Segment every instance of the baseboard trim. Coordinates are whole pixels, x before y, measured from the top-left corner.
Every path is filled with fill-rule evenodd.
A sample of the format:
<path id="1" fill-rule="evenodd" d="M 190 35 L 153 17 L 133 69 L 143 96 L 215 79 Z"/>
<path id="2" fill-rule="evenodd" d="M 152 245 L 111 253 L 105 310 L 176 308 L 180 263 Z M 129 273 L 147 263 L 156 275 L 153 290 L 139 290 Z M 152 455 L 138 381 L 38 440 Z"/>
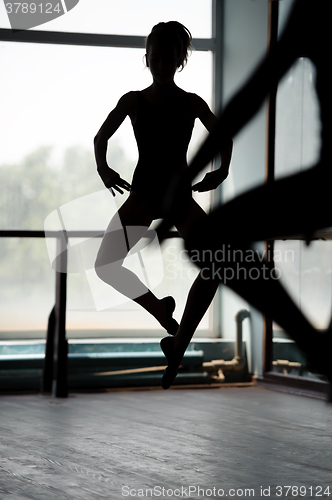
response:
<path id="1" fill-rule="evenodd" d="M 328 382 L 297 376 L 288 375 L 272 372 L 267 372 L 260 376 L 254 376 L 253 379 L 257 385 L 262 385 L 268 388 L 292 394 L 296 394 L 317 399 L 326 400 L 329 390 L 329 386 Z"/>

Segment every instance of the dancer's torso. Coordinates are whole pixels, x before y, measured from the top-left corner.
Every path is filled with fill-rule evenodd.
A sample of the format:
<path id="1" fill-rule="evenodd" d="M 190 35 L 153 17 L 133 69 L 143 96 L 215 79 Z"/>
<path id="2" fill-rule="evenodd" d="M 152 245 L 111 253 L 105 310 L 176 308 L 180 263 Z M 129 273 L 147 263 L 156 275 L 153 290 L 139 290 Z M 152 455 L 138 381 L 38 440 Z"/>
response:
<path id="1" fill-rule="evenodd" d="M 140 91 L 136 92 L 137 104 L 133 128 L 138 147 L 139 157 L 132 181 L 132 189 L 142 194 L 149 200 L 156 210 L 160 212 L 163 199 L 172 178 L 176 173 L 187 167 L 186 155 L 196 117 L 195 112 L 191 104 L 191 94 L 181 91 L 171 100 L 158 104 L 151 103 Z"/>

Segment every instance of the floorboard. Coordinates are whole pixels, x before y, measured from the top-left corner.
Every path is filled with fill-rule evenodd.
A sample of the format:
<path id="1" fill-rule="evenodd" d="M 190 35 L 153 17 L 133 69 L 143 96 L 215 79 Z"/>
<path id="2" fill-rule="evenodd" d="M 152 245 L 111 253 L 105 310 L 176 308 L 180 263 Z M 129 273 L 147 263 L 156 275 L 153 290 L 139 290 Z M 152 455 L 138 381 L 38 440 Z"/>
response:
<path id="1" fill-rule="evenodd" d="M 286 498 L 286 488 L 276 490 L 277 486 L 303 486 L 302 490 L 291 489 L 287 498 L 328 498 L 327 486 L 332 497 L 332 406 L 323 401 L 278 392 L 259 387 L 221 389 L 115 392 L 95 394 L 75 394 L 66 399 L 55 399 L 41 395 L 1 396 L 0 401 L 0 500 L 50 500 L 148 498 L 222 498 L 222 492 L 230 498 Z"/>

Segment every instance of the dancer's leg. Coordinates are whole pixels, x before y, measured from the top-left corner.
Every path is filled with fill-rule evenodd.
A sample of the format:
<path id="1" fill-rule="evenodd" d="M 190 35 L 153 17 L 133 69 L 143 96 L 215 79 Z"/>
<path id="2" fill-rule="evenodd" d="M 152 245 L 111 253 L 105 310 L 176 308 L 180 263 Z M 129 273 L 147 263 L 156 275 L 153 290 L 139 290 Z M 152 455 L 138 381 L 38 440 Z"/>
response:
<path id="1" fill-rule="evenodd" d="M 206 279 L 200 273 L 195 280 L 189 292 L 183 315 L 180 324 L 178 331 L 174 338 L 174 348 L 180 353 L 184 354 L 199 324 L 210 305 L 220 284 L 216 280 Z"/>
<path id="2" fill-rule="evenodd" d="M 126 201 L 120 208 L 118 212 L 112 219 L 104 235 L 98 254 L 95 266 L 97 275 L 105 282 L 127 297 L 133 300 L 140 305 L 156 318 L 162 326 L 168 330 L 176 326 L 172 317 L 174 307 L 172 307 L 172 300 L 168 298 L 158 299 L 134 273 L 123 266 L 123 262 L 129 251 L 145 234 L 153 219 L 153 215 L 150 211 L 148 206 L 136 192 L 132 192 Z"/>
<path id="3" fill-rule="evenodd" d="M 211 303 L 219 285 L 219 281 L 205 277 L 200 273 L 195 280 L 189 292 L 185 308 L 177 334 L 174 338 L 177 345 L 180 346 L 184 353 L 188 345 L 200 322 Z M 202 226 L 207 219 L 207 215 L 203 209 L 192 198 L 190 208 L 186 216 L 181 222 L 175 224 L 181 236 L 182 236 L 185 242 L 191 230 L 196 231 L 196 225 L 199 221 Z"/>
<path id="4" fill-rule="evenodd" d="M 173 338 L 169 337 L 164 338 L 161 342 L 161 347 L 168 360 L 168 367 L 165 371 L 162 383 L 163 388 L 167 389 L 173 381 L 176 375 L 177 369 L 188 346 L 199 324 L 211 303 L 219 286 L 219 282 L 206 277 L 199 273 L 192 286 L 189 292 L 185 308 L 178 331 Z M 186 239 L 190 230 L 197 222 L 206 220 L 206 214 L 196 202 L 192 199 L 190 208 L 185 218 L 181 219 L 181 222 L 175 224 L 181 236 Z"/>
<path id="5" fill-rule="evenodd" d="M 199 274 L 192 286 L 189 292 L 185 308 L 177 333 L 174 337 L 166 337 L 161 340 L 161 347 L 168 361 L 168 366 L 164 373 L 161 386 L 165 389 L 169 388 L 175 378 L 183 356 L 200 322 L 211 303 L 218 287 L 219 283 L 210 279 L 205 279 Z"/>

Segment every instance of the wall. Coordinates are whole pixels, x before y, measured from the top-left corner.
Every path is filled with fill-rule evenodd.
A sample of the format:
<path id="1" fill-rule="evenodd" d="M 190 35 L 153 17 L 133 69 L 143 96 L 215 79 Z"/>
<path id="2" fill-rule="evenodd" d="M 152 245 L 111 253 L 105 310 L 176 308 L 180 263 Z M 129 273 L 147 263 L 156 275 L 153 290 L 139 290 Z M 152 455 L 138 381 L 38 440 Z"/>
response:
<path id="1" fill-rule="evenodd" d="M 223 87 L 222 91 L 224 104 L 238 90 L 248 77 L 261 59 L 266 54 L 267 38 L 268 2 L 264 0 L 224 0 L 224 47 L 223 70 Z M 253 119 L 237 136 L 234 140 L 234 150 L 230 174 L 223 186 L 222 198 L 224 202 L 264 181 L 265 165 L 265 105 Z M 235 338 L 235 325 L 234 316 L 238 310 L 249 307 L 251 314 L 250 320 L 245 320 L 243 324 L 244 338 L 252 347 L 251 371 L 259 375 L 262 371 L 262 353 L 263 325 L 262 316 L 230 290 L 223 287 L 221 291 L 221 335 L 225 338 Z"/>

